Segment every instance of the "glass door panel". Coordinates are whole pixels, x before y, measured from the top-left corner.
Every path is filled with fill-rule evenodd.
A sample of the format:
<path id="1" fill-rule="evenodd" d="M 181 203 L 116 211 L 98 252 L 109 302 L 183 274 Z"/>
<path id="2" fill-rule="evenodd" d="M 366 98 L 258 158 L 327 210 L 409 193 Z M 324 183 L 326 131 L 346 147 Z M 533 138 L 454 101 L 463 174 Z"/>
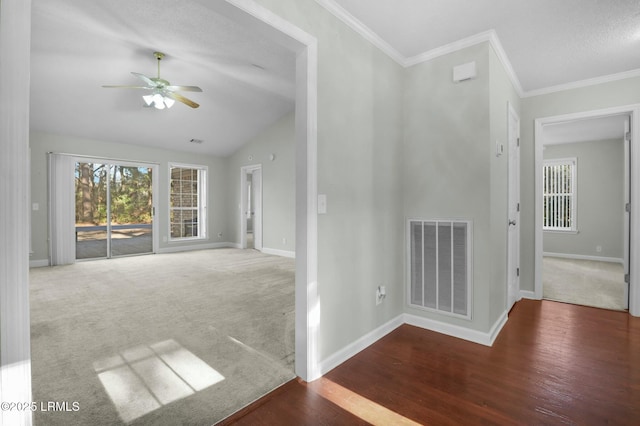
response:
<path id="1" fill-rule="evenodd" d="M 108 257 L 107 220 L 107 205 L 108 165 L 104 164 L 77 162 L 75 173 L 75 224 L 76 246 L 76 259 L 104 258 Z"/>
<path id="2" fill-rule="evenodd" d="M 76 259 L 110 258 L 116 256 L 153 253 L 152 219 L 153 215 L 152 186 L 152 167 L 77 162 L 75 171 L 76 217 Z"/>
<path id="3" fill-rule="evenodd" d="M 152 198 L 152 169 L 148 167 L 141 167 L 114 165 L 111 171 L 110 198 L 110 234 L 111 256 L 118 256 L 149 253 L 153 252 L 152 235 L 152 215 L 153 211 Z"/>

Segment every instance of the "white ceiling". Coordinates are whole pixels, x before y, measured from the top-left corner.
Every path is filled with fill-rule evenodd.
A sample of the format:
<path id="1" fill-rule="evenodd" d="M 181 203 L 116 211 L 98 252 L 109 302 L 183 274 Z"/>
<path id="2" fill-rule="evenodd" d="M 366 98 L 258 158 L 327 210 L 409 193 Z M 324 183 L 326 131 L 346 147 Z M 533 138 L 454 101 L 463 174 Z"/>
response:
<path id="1" fill-rule="evenodd" d="M 31 129 L 88 138 L 227 156 L 279 118 L 293 110 L 295 91 L 295 55 L 284 48 L 252 34 L 232 21 L 214 12 L 207 0 L 32 0 Z M 161 76 L 175 85 L 198 85 L 204 93 L 182 93 L 202 106 L 194 110 L 178 102 L 169 110 L 144 109 L 141 97 L 145 90 L 105 89 L 102 85 L 139 85 L 140 81 L 131 75 L 132 70 L 155 78 L 158 67 L 152 53 L 157 50 L 167 54 L 161 63 Z M 192 138 L 204 140 L 200 146 L 189 142 Z"/>
<path id="2" fill-rule="evenodd" d="M 403 0 L 316 0 L 336 13 L 346 12 L 347 20 L 351 17 L 366 27 L 376 36 L 401 58 L 411 59 L 445 46 L 490 30 L 495 31 L 524 92 L 640 69 L 640 1 L 635 0 Z"/>
<path id="3" fill-rule="evenodd" d="M 36 130 L 103 140 L 226 156 L 294 108 L 295 57 L 291 52 L 252 33 L 213 11 L 213 2 L 205 0 L 32 0 L 31 126 Z M 640 75 L 640 35 L 640 1 L 635 0 L 316 0 L 404 65 L 431 56 L 489 31 L 495 34 L 513 71 L 512 76 L 524 95 L 582 80 L 608 78 L 612 75 Z M 170 110 L 142 109 L 141 91 L 101 88 L 105 84 L 119 85 L 138 84 L 131 70 L 155 77 L 156 65 L 152 51 L 166 52 L 161 71 L 162 77 L 177 85 L 198 85 L 205 93 L 183 93 L 202 106 L 195 110 L 178 103 Z M 202 145 L 187 143 L 193 138 L 205 140 Z"/>

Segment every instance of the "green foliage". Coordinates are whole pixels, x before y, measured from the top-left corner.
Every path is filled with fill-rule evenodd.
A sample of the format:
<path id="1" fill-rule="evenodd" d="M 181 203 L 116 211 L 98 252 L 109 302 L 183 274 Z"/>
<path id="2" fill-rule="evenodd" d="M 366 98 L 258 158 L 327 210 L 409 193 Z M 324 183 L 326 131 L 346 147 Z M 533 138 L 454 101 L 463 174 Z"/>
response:
<path id="1" fill-rule="evenodd" d="M 103 164 L 76 163 L 76 223 L 106 224 L 107 220 L 107 181 L 109 185 L 111 212 L 111 223 L 118 224 L 139 223 L 152 223 L 152 174 L 150 168 L 143 168 L 115 165 L 108 166 Z"/>

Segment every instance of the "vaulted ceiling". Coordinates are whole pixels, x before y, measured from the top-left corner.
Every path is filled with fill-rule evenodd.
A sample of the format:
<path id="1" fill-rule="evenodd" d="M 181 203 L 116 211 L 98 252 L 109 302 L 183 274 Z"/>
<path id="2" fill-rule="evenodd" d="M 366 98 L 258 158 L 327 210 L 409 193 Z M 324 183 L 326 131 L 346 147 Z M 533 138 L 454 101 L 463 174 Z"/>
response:
<path id="1" fill-rule="evenodd" d="M 295 57 L 290 51 L 255 34 L 216 12 L 208 0 L 32 0 L 31 124 L 34 130 L 105 140 L 226 156 L 294 108 Z M 406 66 L 487 37 L 497 44 L 511 68 L 513 81 L 524 96 L 553 88 L 640 74 L 640 6 L 638 0 L 373 0 L 316 0 L 400 63 Z M 197 110 L 178 103 L 169 111 L 143 107 L 140 90 L 104 89 L 102 85 L 135 85 L 139 83 L 130 71 L 156 77 L 155 50 L 167 54 L 161 65 L 161 76 L 173 84 L 201 86 L 203 93 L 183 93 L 201 105 Z M 203 139 L 202 145 L 189 144 L 190 139 Z"/>

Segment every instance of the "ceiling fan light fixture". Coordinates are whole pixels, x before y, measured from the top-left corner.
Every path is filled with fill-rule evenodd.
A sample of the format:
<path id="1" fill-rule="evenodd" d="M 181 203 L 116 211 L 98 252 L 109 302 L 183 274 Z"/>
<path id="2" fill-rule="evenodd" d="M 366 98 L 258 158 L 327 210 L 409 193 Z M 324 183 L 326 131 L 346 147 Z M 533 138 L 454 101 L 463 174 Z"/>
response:
<path id="1" fill-rule="evenodd" d="M 144 95 L 142 97 L 146 105 L 147 106 L 151 106 L 153 102 L 153 95 Z"/>
<path id="2" fill-rule="evenodd" d="M 172 99 L 168 97 L 164 97 L 164 102 L 167 108 L 171 108 L 174 104 L 176 102 Z"/>

